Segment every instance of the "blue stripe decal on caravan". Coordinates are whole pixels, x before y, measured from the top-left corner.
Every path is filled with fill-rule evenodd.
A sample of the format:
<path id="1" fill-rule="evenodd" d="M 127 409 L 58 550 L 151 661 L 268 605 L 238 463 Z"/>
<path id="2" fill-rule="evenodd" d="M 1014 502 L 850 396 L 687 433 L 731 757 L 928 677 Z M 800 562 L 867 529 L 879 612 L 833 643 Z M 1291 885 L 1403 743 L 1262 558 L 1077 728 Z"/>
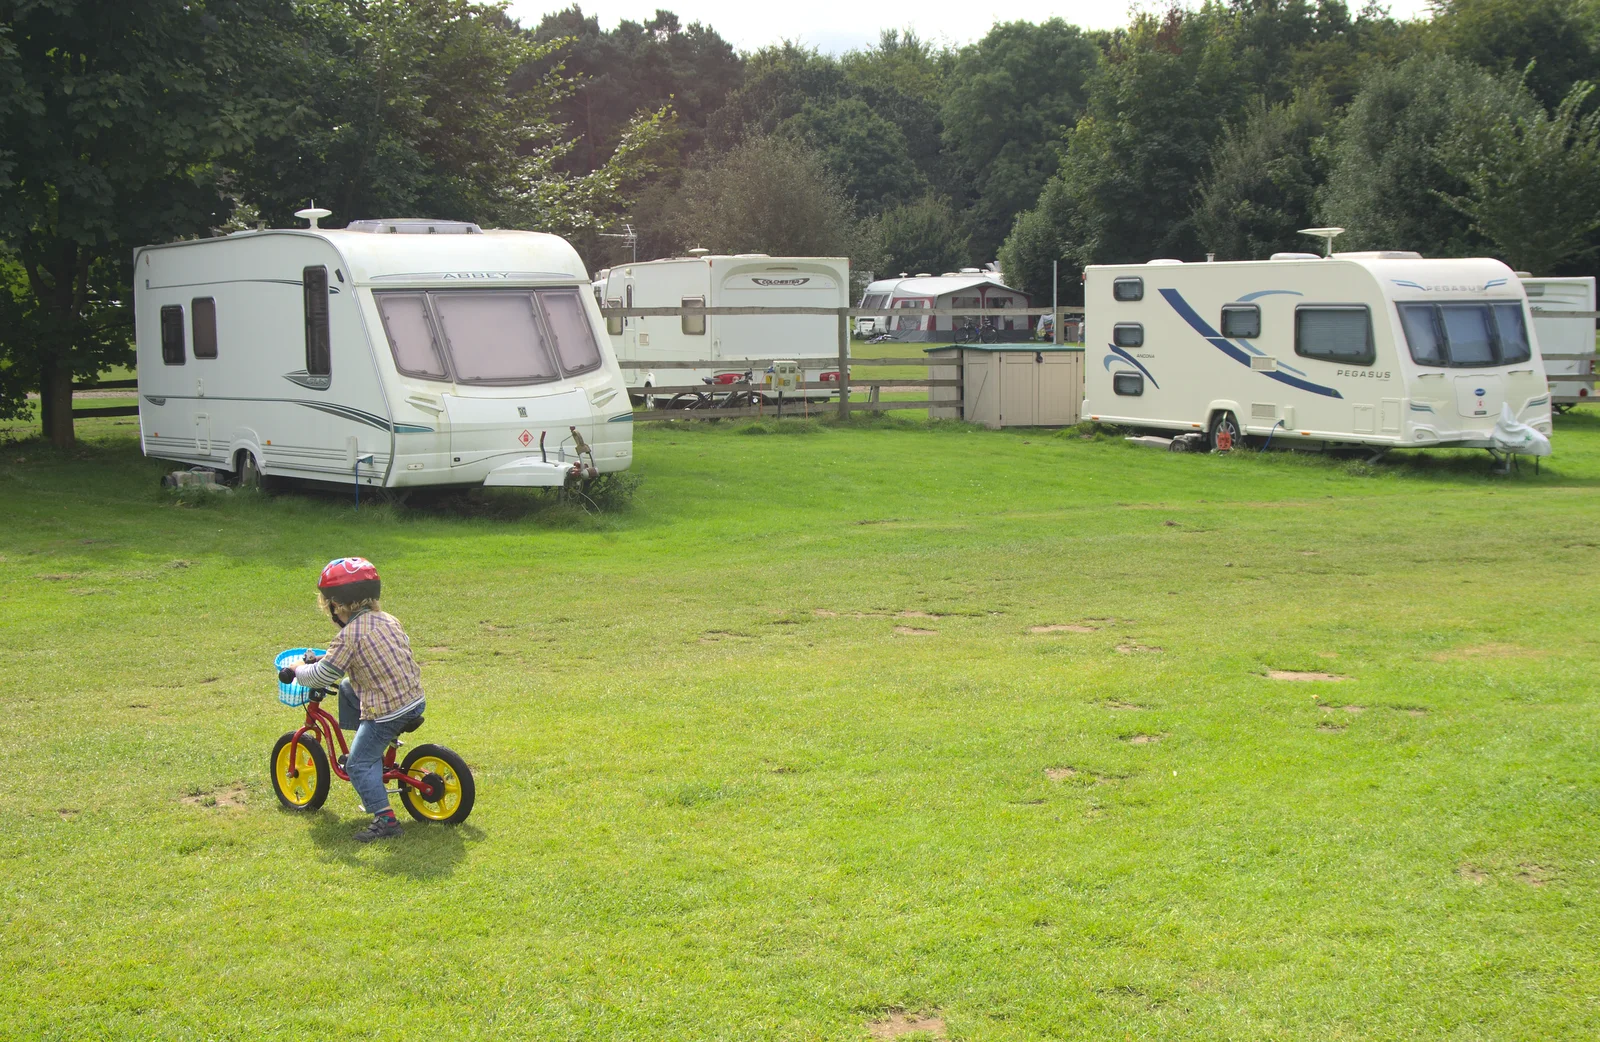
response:
<path id="1" fill-rule="evenodd" d="M 1134 366 L 1148 378 L 1155 387 L 1159 390 L 1159 384 L 1147 368 L 1121 348 L 1113 344 L 1108 344 L 1108 348 L 1118 358 L 1125 361 Z M 1111 363 L 1114 359 L 1112 355 L 1107 355 L 1103 362 L 1104 367 L 1109 371 Z"/>
<path id="2" fill-rule="evenodd" d="M 1175 289 L 1163 288 L 1160 293 L 1181 317 L 1208 342 L 1239 363 L 1248 367 L 1250 363 L 1248 354 L 1224 338 L 1203 319 Z M 1333 398 L 1343 398 L 1342 394 L 1336 389 L 1275 371 L 1251 371 L 1293 387 Z"/>
<path id="3" fill-rule="evenodd" d="M 633 413 L 630 412 L 612 417 L 607 420 L 608 423 L 627 422 L 631 422 L 635 419 Z"/>
<path id="4" fill-rule="evenodd" d="M 1240 303 L 1250 302 L 1265 296 L 1274 295 L 1285 295 L 1304 296 L 1301 292 L 1297 291 L 1283 290 L 1263 290 L 1246 294 L 1238 298 Z"/>

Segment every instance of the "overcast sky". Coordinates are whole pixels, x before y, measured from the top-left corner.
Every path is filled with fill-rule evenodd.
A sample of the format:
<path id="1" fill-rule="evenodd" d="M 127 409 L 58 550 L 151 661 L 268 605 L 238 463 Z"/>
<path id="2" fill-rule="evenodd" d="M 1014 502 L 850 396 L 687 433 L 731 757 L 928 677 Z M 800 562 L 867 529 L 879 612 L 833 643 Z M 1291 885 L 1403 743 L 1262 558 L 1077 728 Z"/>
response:
<path id="1" fill-rule="evenodd" d="M 676 0 L 586 0 L 580 4 L 585 13 L 598 16 L 603 29 L 611 29 L 623 18 L 638 22 L 649 19 L 658 7 L 674 11 L 685 24 L 701 20 L 740 50 L 752 50 L 788 37 L 835 54 L 874 43 L 883 29 L 912 27 L 927 40 L 960 45 L 981 38 L 996 20 L 1043 21 L 1056 16 L 1085 28 L 1113 28 L 1126 24 L 1131 5 L 1125 0 L 1010 0 L 1005 4 L 924 0 L 914 3 L 863 3 L 858 0 Z M 509 11 L 525 25 L 536 25 L 545 13 L 570 7 L 572 0 L 512 0 Z M 1426 0 L 1391 0 L 1390 9 L 1396 17 L 1414 17 L 1426 10 Z M 1361 0 L 1351 0 L 1350 6 L 1358 9 Z"/>

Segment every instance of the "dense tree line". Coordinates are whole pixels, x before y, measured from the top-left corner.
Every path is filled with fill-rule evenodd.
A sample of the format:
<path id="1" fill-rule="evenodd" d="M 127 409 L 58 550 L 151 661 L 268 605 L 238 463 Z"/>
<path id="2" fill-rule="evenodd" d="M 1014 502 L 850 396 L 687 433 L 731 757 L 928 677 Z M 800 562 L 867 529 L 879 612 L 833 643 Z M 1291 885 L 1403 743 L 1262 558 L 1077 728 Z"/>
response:
<path id="1" fill-rule="evenodd" d="M 1430 19 L 1404 23 L 1371 6 L 1353 13 L 1342 0 L 1222 0 L 1135 14 L 1122 30 L 1087 32 L 1062 21 L 1001 23 L 968 47 L 935 48 L 908 30 L 836 58 L 784 41 L 741 55 L 709 27 L 666 12 L 606 29 L 576 6 L 523 28 L 495 4 L 445 0 L 0 0 L 0 415 L 16 415 L 28 391 L 40 391 L 44 429 L 60 445 L 71 442 L 70 385 L 129 358 L 131 248 L 267 222 L 283 226 L 312 198 L 335 210 L 335 221 L 415 213 L 567 234 L 596 269 L 626 256 L 610 234 L 631 222 L 642 259 L 700 245 L 714 250 L 849 254 L 857 272 L 942 271 L 996 261 L 1019 287 L 1046 296 L 1054 260 L 1070 302 L 1084 264 L 1169 257 L 1255 258 L 1310 245 L 1297 229 L 1324 222 L 1349 228 L 1342 248 L 1410 248 L 1434 255 L 1490 254 L 1546 275 L 1585 270 L 1600 244 L 1600 106 L 1590 88 L 1600 66 L 1600 7 L 1591 0 L 1441 0 Z"/>

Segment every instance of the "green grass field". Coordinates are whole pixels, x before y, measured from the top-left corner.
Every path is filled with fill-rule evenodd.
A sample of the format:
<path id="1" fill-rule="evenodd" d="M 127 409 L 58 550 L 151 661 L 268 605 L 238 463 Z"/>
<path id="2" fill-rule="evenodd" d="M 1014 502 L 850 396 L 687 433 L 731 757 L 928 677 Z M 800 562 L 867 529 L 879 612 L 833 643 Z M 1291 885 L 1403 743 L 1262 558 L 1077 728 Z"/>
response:
<path id="1" fill-rule="evenodd" d="M 164 497 L 128 426 L 90 420 L 80 449 L 62 455 L 28 439 L 0 445 L 0 709 L 0 1038 L 865 1039 L 897 1010 L 947 1039 L 1584 1039 L 1598 1036 L 1600 601 L 1600 417 L 1583 410 L 1557 420 L 1556 455 L 1539 471 L 1492 477 L 1484 453 L 1405 455 L 1377 464 L 1285 455 L 1177 456 L 1073 432 L 986 431 L 883 420 L 846 427 L 643 425 L 635 440 L 641 488 L 628 508 L 596 518 L 519 493 L 450 506 L 353 509 L 342 496 L 236 494 L 197 504 Z M 311 817 L 279 811 L 265 773 L 270 744 L 299 718 L 276 702 L 272 654 L 331 634 L 313 603 L 316 570 L 344 553 L 372 557 L 423 664 L 429 722 L 417 736 L 462 751 L 478 775 L 478 807 L 465 827 L 415 826 L 372 849 L 349 840 L 364 818 L 345 784 Z M 1335 674 L 1345 680 L 1271 680 L 1274 669 Z"/>

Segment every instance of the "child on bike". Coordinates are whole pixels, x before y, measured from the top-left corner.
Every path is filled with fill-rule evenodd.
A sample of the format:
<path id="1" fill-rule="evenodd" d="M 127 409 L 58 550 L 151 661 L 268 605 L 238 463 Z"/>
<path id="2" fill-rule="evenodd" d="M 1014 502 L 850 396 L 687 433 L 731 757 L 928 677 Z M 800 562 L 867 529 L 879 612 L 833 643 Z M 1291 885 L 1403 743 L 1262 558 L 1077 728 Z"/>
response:
<path id="1" fill-rule="evenodd" d="M 380 609 L 381 582 L 374 566 L 364 558 L 354 557 L 333 560 L 323 570 L 318 581 L 319 605 L 340 629 L 323 657 L 281 670 L 280 680 L 314 688 L 340 687 L 340 724 L 347 729 L 347 699 L 359 700 L 359 720 L 345 765 L 349 779 L 373 821 L 353 838 L 363 843 L 400 834 L 402 830 L 391 807 L 383 778 L 383 760 L 388 746 L 420 720 L 425 706 L 419 667 L 414 659 L 408 638 L 398 620 Z"/>

